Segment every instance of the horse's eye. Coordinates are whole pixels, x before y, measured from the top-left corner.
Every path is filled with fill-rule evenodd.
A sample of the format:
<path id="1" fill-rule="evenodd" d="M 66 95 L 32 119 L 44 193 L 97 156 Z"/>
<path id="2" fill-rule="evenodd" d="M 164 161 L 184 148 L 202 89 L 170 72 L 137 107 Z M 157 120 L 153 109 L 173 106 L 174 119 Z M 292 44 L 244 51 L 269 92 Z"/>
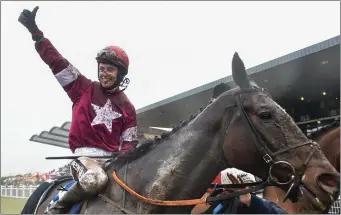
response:
<path id="1" fill-rule="evenodd" d="M 272 118 L 272 116 L 270 112 L 261 112 L 259 115 L 261 119 L 268 120 Z"/>

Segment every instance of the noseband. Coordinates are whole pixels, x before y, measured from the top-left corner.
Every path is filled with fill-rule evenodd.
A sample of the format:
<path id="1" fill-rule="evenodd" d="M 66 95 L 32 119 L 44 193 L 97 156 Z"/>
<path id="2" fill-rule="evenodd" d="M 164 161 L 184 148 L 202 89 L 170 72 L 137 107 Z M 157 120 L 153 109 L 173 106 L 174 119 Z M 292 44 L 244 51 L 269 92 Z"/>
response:
<path id="1" fill-rule="evenodd" d="M 246 91 L 247 93 L 261 91 L 265 93 L 270 97 L 272 97 L 262 88 L 244 89 L 240 91 L 234 95 L 235 100 L 242 117 L 248 125 L 247 127 L 250 132 L 258 149 L 262 155 L 262 157 L 265 162 L 269 167 L 267 178 L 267 180 L 271 185 L 275 185 L 284 186 L 288 184 L 289 188 L 285 196 L 284 201 L 289 198 L 294 202 L 298 201 L 299 191 L 299 185 L 304 184 L 302 180 L 304 179 L 304 173 L 307 169 L 307 165 L 316 151 L 320 150 L 320 146 L 315 142 L 310 140 L 306 142 L 295 145 L 290 147 L 286 147 L 274 152 L 270 150 L 265 142 L 261 137 L 250 119 L 248 115 L 243 107 L 243 95 Z M 288 152 L 292 150 L 301 147 L 308 145 L 312 146 L 310 152 L 306 159 L 303 163 L 298 173 L 295 169 L 289 162 L 277 159 L 277 156 Z M 284 165 L 288 167 L 291 171 L 291 177 L 286 182 L 281 182 L 275 178 L 273 172 L 280 165 Z"/>

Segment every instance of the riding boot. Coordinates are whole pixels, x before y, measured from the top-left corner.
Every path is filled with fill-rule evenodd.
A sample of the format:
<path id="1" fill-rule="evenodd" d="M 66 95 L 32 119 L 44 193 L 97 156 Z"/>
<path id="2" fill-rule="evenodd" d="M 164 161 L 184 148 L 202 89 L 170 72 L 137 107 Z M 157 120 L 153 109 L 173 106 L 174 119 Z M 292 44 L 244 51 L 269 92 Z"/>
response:
<path id="1" fill-rule="evenodd" d="M 88 194 L 79 186 L 78 182 L 74 184 L 73 184 L 69 190 L 57 200 L 53 206 L 48 210 L 48 214 L 64 214 L 68 211 L 67 210 L 71 209 L 72 205 L 84 199 Z"/>

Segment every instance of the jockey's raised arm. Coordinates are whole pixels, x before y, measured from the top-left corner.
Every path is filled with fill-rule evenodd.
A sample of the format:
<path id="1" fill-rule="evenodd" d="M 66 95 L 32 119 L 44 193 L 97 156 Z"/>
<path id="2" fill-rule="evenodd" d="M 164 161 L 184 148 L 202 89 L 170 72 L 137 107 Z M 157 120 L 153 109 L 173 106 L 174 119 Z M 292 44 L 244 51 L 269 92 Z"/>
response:
<path id="1" fill-rule="evenodd" d="M 26 27 L 31 34 L 32 38 L 35 42 L 35 47 L 42 60 L 49 66 L 57 80 L 68 94 L 74 104 L 77 102 L 84 91 L 88 88 L 92 81 L 80 74 L 77 68 L 76 68 L 64 58 L 47 38 L 45 38 L 43 33 L 37 26 L 35 21 L 35 17 L 39 7 L 37 6 L 31 11 L 27 10 L 23 10 L 18 20 L 20 22 Z"/>
<path id="2" fill-rule="evenodd" d="M 67 93 L 72 101 L 74 103 L 78 102 L 80 97 L 86 89 L 89 89 L 89 86 L 92 82 L 81 74 L 80 74 L 79 70 L 66 60 L 58 51 L 48 39 L 43 36 L 43 31 L 37 30 L 33 35 L 39 35 L 39 40 L 35 42 L 35 47 L 42 60 L 49 66 L 57 80 Z M 34 39 L 37 36 L 33 36 Z"/>

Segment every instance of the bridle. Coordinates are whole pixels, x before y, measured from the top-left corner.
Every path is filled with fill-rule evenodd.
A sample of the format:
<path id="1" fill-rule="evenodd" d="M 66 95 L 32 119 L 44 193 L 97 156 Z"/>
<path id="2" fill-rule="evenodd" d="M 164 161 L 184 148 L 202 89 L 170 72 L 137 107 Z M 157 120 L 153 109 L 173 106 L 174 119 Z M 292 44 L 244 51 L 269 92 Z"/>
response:
<path id="1" fill-rule="evenodd" d="M 247 89 L 243 89 L 238 92 L 234 94 L 235 101 L 242 118 L 244 119 L 248 126 L 247 127 L 252 135 L 255 144 L 257 148 L 262 155 L 262 157 L 265 162 L 269 167 L 267 178 L 267 182 L 271 185 L 275 185 L 284 186 L 288 184 L 289 188 L 285 196 L 284 201 L 289 198 L 294 202 L 298 201 L 299 191 L 299 187 L 302 183 L 304 185 L 303 181 L 305 172 L 308 164 L 315 152 L 321 150 L 319 145 L 315 142 L 311 140 L 290 147 L 286 147 L 274 152 L 269 149 L 250 119 L 248 115 L 243 107 L 243 94 L 261 91 L 271 98 L 271 96 L 262 88 L 251 88 Z M 300 168 L 299 167 L 300 171 L 296 171 L 292 164 L 286 161 L 280 160 L 277 159 L 279 155 L 286 153 L 292 150 L 301 147 L 308 145 L 312 146 L 310 152 Z M 280 165 L 284 165 L 288 167 L 291 171 L 291 176 L 288 181 L 281 182 L 274 177 L 273 170 Z"/>
<path id="2" fill-rule="evenodd" d="M 307 190 L 312 191 L 303 181 L 308 164 L 315 152 L 321 150 L 320 146 L 315 142 L 311 140 L 290 147 L 286 147 L 274 152 L 271 151 L 257 130 L 243 107 L 243 95 L 247 93 L 252 93 L 261 91 L 271 98 L 268 92 L 262 88 L 246 88 L 234 93 L 233 96 L 235 104 L 228 107 L 237 107 L 241 116 L 247 125 L 247 128 L 250 132 L 254 142 L 264 161 L 268 166 L 268 172 L 261 182 L 237 184 L 211 184 L 211 188 L 215 189 L 238 188 L 247 188 L 243 190 L 231 193 L 224 193 L 215 197 L 209 197 L 205 200 L 208 202 L 222 201 L 234 197 L 257 191 L 263 189 L 268 186 L 278 185 L 279 186 L 289 186 L 289 187 L 283 201 L 286 201 L 289 197 L 294 203 L 298 200 L 300 192 L 302 193 L 300 185 L 303 185 Z M 300 168 L 297 172 L 291 163 L 283 160 L 278 160 L 278 156 L 294 149 L 310 145 L 311 150 Z M 291 176 L 287 181 L 281 182 L 274 176 L 273 171 L 280 165 L 287 166 L 291 171 Z M 325 205 L 316 197 L 315 199 L 322 209 L 325 210 Z M 229 126 L 229 125 L 226 125 L 225 130 L 226 134 Z"/>

